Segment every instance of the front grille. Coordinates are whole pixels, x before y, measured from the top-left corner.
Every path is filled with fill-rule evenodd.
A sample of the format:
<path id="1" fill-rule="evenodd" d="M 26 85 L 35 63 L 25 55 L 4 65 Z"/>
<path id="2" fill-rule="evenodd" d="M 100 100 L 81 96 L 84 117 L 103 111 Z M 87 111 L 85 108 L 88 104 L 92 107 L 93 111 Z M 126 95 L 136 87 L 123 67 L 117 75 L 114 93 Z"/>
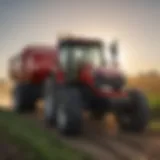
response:
<path id="1" fill-rule="evenodd" d="M 112 89 L 117 90 L 123 88 L 123 87 L 125 84 L 125 80 L 124 78 L 119 76 L 120 77 L 112 77 L 108 76 L 108 77 L 104 75 L 97 75 L 99 74 L 95 75 L 95 82 L 96 88 L 103 88 L 101 87 L 105 86 L 109 88 L 114 88 Z"/>

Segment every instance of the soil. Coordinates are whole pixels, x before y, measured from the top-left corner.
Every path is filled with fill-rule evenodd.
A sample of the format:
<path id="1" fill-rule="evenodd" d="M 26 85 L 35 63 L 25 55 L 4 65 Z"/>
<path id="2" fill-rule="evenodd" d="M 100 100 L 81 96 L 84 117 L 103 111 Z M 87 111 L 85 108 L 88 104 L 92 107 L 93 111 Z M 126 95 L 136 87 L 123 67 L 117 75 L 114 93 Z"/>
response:
<path id="1" fill-rule="evenodd" d="M 3 160 L 24 160 L 25 158 L 24 154 L 25 155 L 21 150 L 20 152 L 20 150 L 17 146 L 6 139 L 0 139 L 0 159 Z"/>
<path id="2" fill-rule="evenodd" d="M 75 148 L 79 149 L 91 154 L 95 159 L 96 160 L 160 160 L 160 132 L 154 132 L 149 130 L 145 133 L 141 134 L 125 133 L 120 132 L 116 134 L 108 135 L 101 126 L 96 123 L 98 122 L 85 121 L 85 123 L 83 133 L 80 137 L 74 137 L 70 138 L 62 136 L 58 132 L 55 128 L 45 128 L 52 132 L 56 133 L 57 137 L 58 138 L 64 142 Z M 37 125 L 41 127 L 45 127 L 44 123 L 43 122 L 43 117 L 39 118 L 36 118 L 36 116 L 29 115 L 27 118 L 32 119 L 32 117 L 34 121 L 37 121 Z"/>
<path id="3" fill-rule="evenodd" d="M 91 154 L 95 160 L 160 160 L 160 132 L 156 132 L 148 130 L 146 133 L 140 134 L 127 133 L 119 132 L 115 134 L 109 135 L 104 131 L 103 126 L 101 127 L 98 122 L 89 121 L 85 121 L 84 126 L 83 133 L 81 136 L 77 137 L 67 137 L 60 135 L 58 131 L 54 128 L 48 128 L 44 125 L 43 116 L 32 114 L 30 115 L 20 115 L 22 116 L 32 120 L 37 123 L 38 126 L 50 131 L 56 133 L 57 138 L 61 140 L 65 143 L 70 145 L 70 146 L 79 150 L 82 150 L 86 152 Z M 23 160 L 23 156 L 24 154 L 18 150 L 14 144 L 7 143 L 9 142 L 5 140 L 1 141 L 3 142 L 0 141 L 0 159 L 3 160 Z"/>

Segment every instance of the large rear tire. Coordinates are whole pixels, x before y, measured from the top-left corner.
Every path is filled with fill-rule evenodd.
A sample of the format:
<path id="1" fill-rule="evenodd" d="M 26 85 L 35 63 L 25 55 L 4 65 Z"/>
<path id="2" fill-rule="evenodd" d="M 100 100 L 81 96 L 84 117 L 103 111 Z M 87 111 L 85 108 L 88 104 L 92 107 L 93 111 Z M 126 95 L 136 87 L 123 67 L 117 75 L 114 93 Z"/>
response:
<path id="1" fill-rule="evenodd" d="M 13 111 L 19 113 L 34 112 L 35 108 L 35 103 L 37 98 L 36 91 L 34 91 L 34 89 L 31 85 L 27 84 L 17 84 L 14 89 L 13 92 Z"/>
<path id="2" fill-rule="evenodd" d="M 82 112 L 83 102 L 81 98 L 81 95 L 78 89 L 70 87 L 63 87 L 57 91 L 57 112 L 56 116 L 57 128 L 60 132 L 61 133 L 67 135 L 77 135 L 81 133 L 82 129 Z"/>
<path id="3" fill-rule="evenodd" d="M 148 125 L 150 119 L 150 115 L 149 104 L 147 99 L 145 95 L 141 92 L 137 90 L 131 90 L 129 91 L 128 92 L 130 101 L 129 104 L 128 109 L 120 115 L 120 123 L 123 130 L 133 132 L 144 132 L 146 129 Z M 126 120 L 126 121 L 123 120 L 127 119 Z"/>

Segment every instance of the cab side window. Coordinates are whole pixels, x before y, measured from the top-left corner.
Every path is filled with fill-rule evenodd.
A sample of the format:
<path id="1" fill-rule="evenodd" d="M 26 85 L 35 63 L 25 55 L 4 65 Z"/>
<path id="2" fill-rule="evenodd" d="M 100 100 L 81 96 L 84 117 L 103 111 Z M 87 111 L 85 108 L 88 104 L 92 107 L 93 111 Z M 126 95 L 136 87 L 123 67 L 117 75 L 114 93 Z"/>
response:
<path id="1" fill-rule="evenodd" d="M 74 48 L 73 51 L 73 55 L 72 66 L 75 72 L 77 72 L 77 70 L 79 69 L 79 65 L 80 66 L 83 59 L 84 52 L 83 49 L 79 48 Z"/>
<path id="2" fill-rule="evenodd" d="M 59 55 L 60 65 L 62 66 L 63 70 L 66 70 L 68 66 L 68 62 L 69 50 L 65 48 L 61 48 L 60 51 Z"/>

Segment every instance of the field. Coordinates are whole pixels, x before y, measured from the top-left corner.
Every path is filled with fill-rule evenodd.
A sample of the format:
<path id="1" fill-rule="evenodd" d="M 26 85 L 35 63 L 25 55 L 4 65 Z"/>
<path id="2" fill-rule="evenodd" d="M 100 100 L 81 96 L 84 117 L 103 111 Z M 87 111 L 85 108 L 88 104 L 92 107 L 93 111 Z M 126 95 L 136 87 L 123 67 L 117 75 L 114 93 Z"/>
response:
<path id="1" fill-rule="evenodd" d="M 159 106 L 160 104 L 160 77 L 134 77 L 136 78 L 132 77 L 134 78 L 129 78 L 128 81 L 129 82 L 128 85 L 132 87 L 137 87 L 144 91 L 148 97 L 151 105 L 153 107 Z"/>
<path id="2" fill-rule="evenodd" d="M 20 116 L 11 112 L 5 112 L 0 110 L 0 149 L 1 160 L 11 159 L 22 160 L 22 159 L 27 160 L 50 160 L 54 159 L 61 160 L 100 160 L 104 159 L 105 160 L 131 160 L 135 159 L 136 160 L 140 159 L 145 158 L 149 160 L 156 160 L 160 159 L 160 155 L 158 149 L 160 144 L 159 133 L 159 124 L 154 123 L 149 126 L 151 127 L 146 134 L 142 135 L 132 135 L 120 134 L 116 136 L 107 136 L 104 132 L 104 134 L 99 130 L 96 129 L 91 123 L 86 124 L 85 132 L 82 136 L 73 138 L 66 137 L 59 135 L 57 131 L 53 128 L 46 128 L 43 122 L 34 115 L 24 115 Z"/>
<path id="3" fill-rule="evenodd" d="M 160 77 L 154 77 L 148 76 L 146 77 L 132 77 L 128 78 L 128 86 L 131 87 L 135 87 L 140 89 L 145 92 L 145 93 L 147 96 L 148 97 L 151 109 L 155 110 L 156 115 L 158 110 L 158 115 L 160 112 Z M 11 86 L 13 85 L 10 85 L 6 82 L 2 83 L 0 83 L 0 105 L 4 106 L 8 106 L 12 103 L 11 92 Z"/>
<path id="4" fill-rule="evenodd" d="M 148 76 L 144 77 L 136 77 L 128 78 L 128 86 L 133 87 L 135 87 L 141 89 L 147 96 L 149 100 L 150 105 L 153 116 L 153 117 L 158 118 L 160 117 L 160 77 L 155 77 Z"/>
<path id="5" fill-rule="evenodd" d="M 128 86 L 142 89 L 146 94 L 149 99 L 150 106 L 152 111 L 153 118 L 159 118 L 156 120 L 154 119 L 150 122 L 148 130 L 150 130 L 144 135 L 129 135 L 123 134 L 116 137 L 111 137 L 107 138 L 106 135 L 98 136 L 100 130 L 96 131 L 94 126 L 92 130 L 92 125 L 87 125 L 85 135 L 76 140 L 72 139 L 67 139 L 67 140 L 63 137 L 59 138 L 56 133 L 54 129 L 46 130 L 39 119 L 34 117 L 23 117 L 12 114 L 14 113 L 0 112 L 0 134 L 1 132 L 0 141 L 0 153 L 2 160 L 11 158 L 19 160 L 21 159 L 32 160 L 39 159 L 41 160 L 46 159 L 51 160 L 49 159 L 65 160 L 69 159 L 80 160 L 88 160 L 92 159 L 89 155 L 83 152 L 77 151 L 82 150 L 94 156 L 97 160 L 100 159 L 120 160 L 125 159 L 130 160 L 134 156 L 136 160 L 143 155 L 144 156 L 151 157 L 157 155 L 157 159 L 160 159 L 159 150 L 158 150 L 160 143 L 159 133 L 160 127 L 159 123 L 160 111 L 160 78 L 135 78 L 129 78 Z M 11 85 L 8 85 L 8 83 L 4 83 L 0 85 L 0 105 L 6 108 L 11 105 Z M 152 135 L 153 131 L 158 133 Z M 71 146 L 79 150 L 72 149 Z M 3 148 L 10 148 L 7 150 Z M 151 160 L 153 158 L 148 158 Z"/>
<path id="6" fill-rule="evenodd" d="M 11 96 L 11 92 L 12 88 L 11 84 L 10 84 L 7 82 L 3 83 L 0 83 L 0 105 L 5 107 L 9 107 L 11 103 L 12 97 Z"/>
<path id="7" fill-rule="evenodd" d="M 74 149 L 72 149 L 67 145 L 60 141 L 62 140 L 56 138 L 55 134 L 45 131 L 40 127 L 36 125 L 36 122 L 31 121 L 8 112 L 9 113 L 0 111 L 0 119 L 1 117 L 0 126 L 0 143 L 0 150 L 1 160 L 11 159 L 22 160 L 22 159 L 27 160 L 51 160 L 55 159 L 60 160 L 89 160 L 91 157 L 86 154 L 78 151 Z M 10 148 L 10 150 L 5 149 L 4 147 Z"/>

